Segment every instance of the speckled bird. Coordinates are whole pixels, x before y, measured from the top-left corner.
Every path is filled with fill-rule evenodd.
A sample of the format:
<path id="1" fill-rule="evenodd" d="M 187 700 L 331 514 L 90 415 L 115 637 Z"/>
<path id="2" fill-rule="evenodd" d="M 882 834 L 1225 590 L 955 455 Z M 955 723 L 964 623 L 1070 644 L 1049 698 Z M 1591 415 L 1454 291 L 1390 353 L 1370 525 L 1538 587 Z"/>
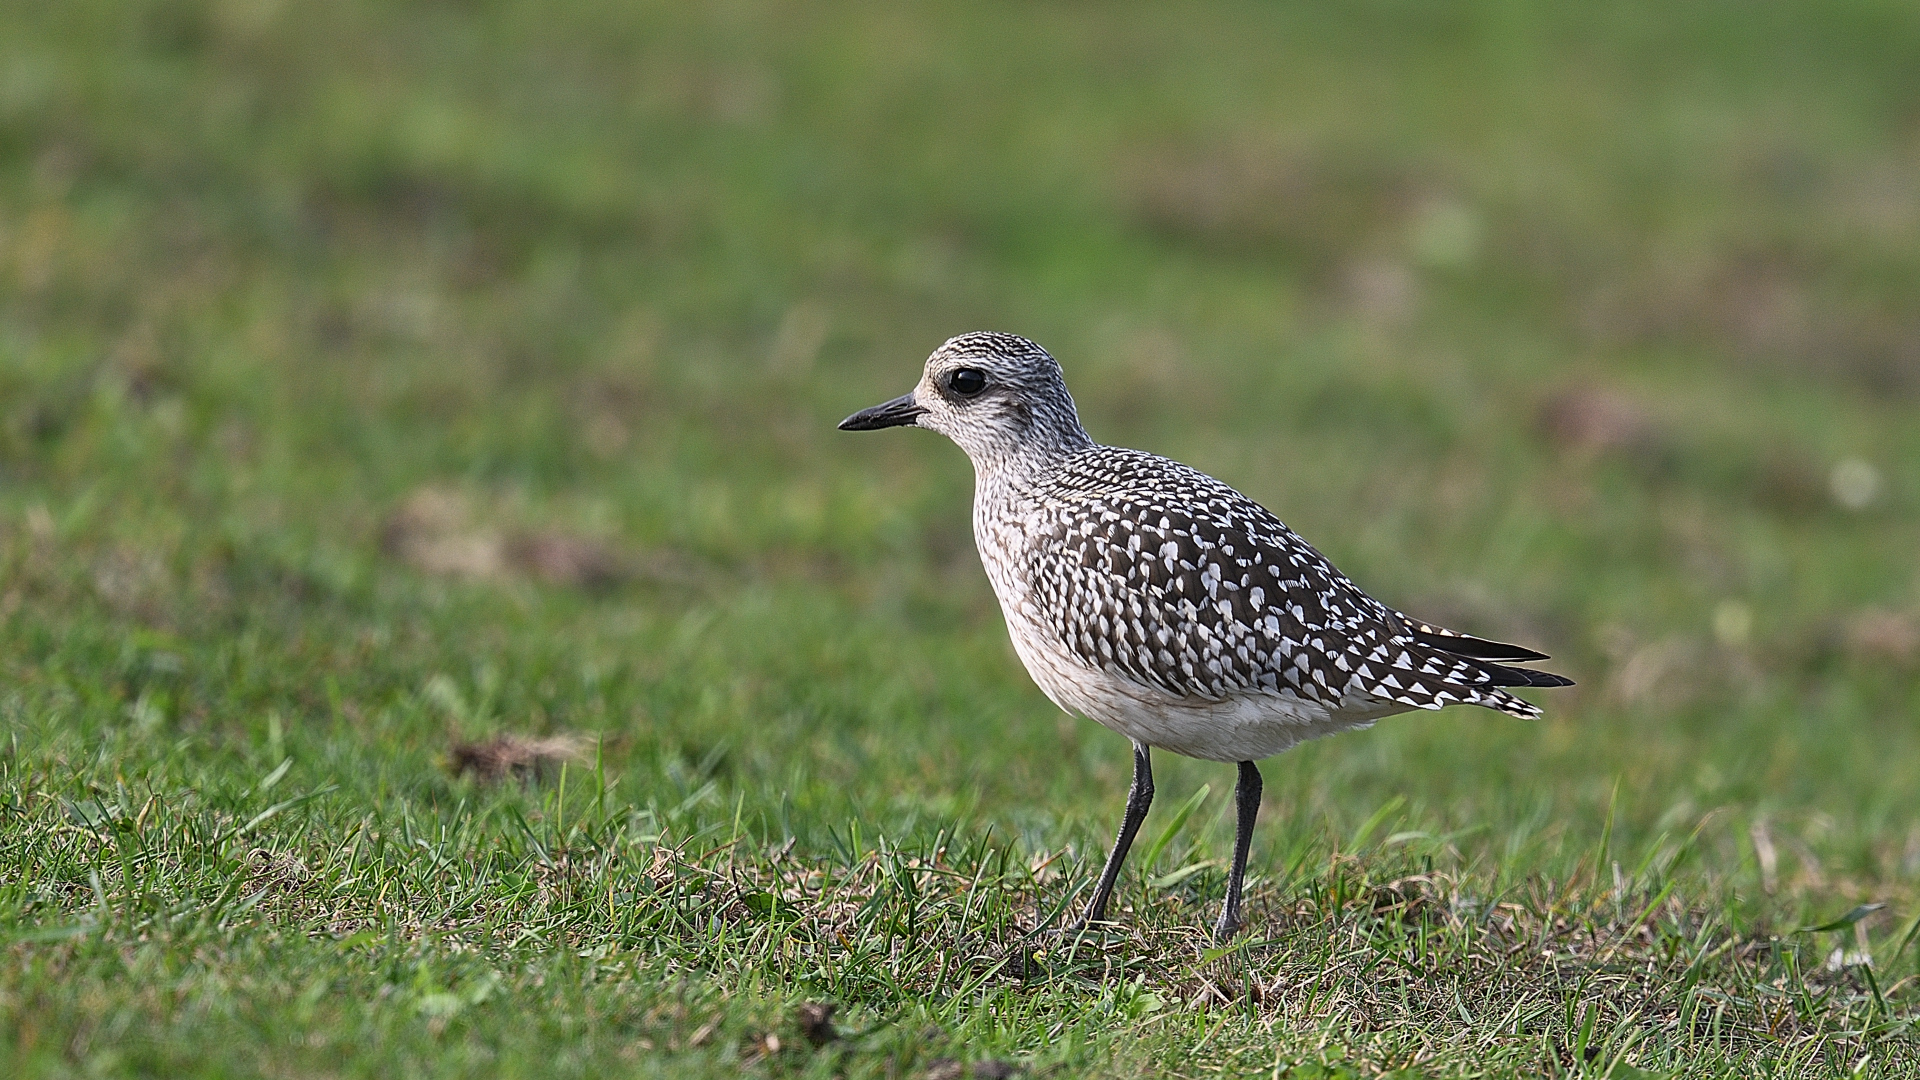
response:
<path id="1" fill-rule="evenodd" d="M 976 473 L 973 521 L 977 550 L 1001 606 L 1016 652 L 1037 684 L 1056 705 L 1127 736 L 1134 747 L 1134 774 L 1123 822 L 1080 926 L 1102 922 L 1124 859 L 1152 800 L 1151 748 L 1238 765 L 1236 838 L 1224 907 L 1213 934 L 1224 942 L 1241 926 L 1241 891 L 1263 783 L 1255 762 L 1322 735 L 1365 727 L 1390 714 L 1457 704 L 1479 705 L 1530 720 L 1541 712 L 1505 688 L 1571 686 L 1567 678 L 1509 664 L 1548 659 L 1543 653 L 1447 630 L 1406 616 L 1364 592 L 1268 510 L 1212 477 L 1153 453 L 1096 444 L 1082 427 L 1057 361 L 1033 341 L 1005 333 L 981 332 L 952 337 L 930 356 L 914 391 L 845 418 L 843 431 L 915 425 L 945 434 L 967 453 Z"/>

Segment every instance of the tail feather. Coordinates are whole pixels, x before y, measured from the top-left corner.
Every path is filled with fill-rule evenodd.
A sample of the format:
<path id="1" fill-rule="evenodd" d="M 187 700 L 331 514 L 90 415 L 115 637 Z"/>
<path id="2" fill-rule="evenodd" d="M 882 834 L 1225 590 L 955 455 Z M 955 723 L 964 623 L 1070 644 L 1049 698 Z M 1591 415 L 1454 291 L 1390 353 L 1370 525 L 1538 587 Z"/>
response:
<path id="1" fill-rule="evenodd" d="M 1476 637 L 1415 620 L 1409 619 L 1407 624 L 1414 637 L 1423 644 L 1449 654 L 1477 659 L 1526 662 L 1549 659 L 1548 655 L 1523 647 Z"/>
<path id="2" fill-rule="evenodd" d="M 1573 680 L 1557 674 L 1508 665 L 1549 659 L 1546 654 L 1520 646 L 1480 638 L 1408 618 L 1407 626 L 1413 637 L 1423 645 L 1456 660 L 1461 668 L 1484 675 L 1485 679 L 1473 679 L 1473 690 L 1464 700 L 1524 719 L 1536 719 L 1543 714 L 1539 707 L 1499 688 L 1504 687 L 1550 688 L 1574 685 Z"/>
<path id="3" fill-rule="evenodd" d="M 1523 720 L 1537 720 L 1543 715 L 1543 710 L 1538 706 L 1500 689 L 1483 690 L 1470 703 L 1479 705 L 1502 712 Z"/>
<path id="4" fill-rule="evenodd" d="M 1554 673 L 1490 663 L 1478 665 L 1494 677 L 1489 685 L 1498 686 L 1537 687 L 1561 687 L 1574 685 L 1573 680 Z"/>

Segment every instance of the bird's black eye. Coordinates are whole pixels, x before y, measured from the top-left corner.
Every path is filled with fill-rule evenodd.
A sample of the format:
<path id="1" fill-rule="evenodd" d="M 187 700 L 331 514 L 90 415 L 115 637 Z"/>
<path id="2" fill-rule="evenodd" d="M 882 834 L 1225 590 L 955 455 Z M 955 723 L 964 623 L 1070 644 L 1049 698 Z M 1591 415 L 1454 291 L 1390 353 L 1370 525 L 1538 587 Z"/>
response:
<path id="1" fill-rule="evenodd" d="M 961 397 L 973 397 L 985 389 L 987 382 L 987 375 L 978 368 L 964 367 L 953 371 L 947 376 L 946 383 L 948 389 Z"/>

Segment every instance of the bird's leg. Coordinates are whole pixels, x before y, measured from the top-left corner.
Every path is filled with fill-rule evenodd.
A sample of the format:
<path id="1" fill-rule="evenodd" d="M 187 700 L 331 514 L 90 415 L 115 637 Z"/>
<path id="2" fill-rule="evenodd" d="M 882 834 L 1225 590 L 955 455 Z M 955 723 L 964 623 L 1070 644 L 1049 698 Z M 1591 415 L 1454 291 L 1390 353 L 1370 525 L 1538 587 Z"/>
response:
<path id="1" fill-rule="evenodd" d="M 1233 861 L 1228 882 L 1225 906 L 1214 932 L 1215 940 L 1224 944 L 1239 928 L 1243 881 L 1253 833 L 1262 797 L 1262 777 L 1253 761 L 1243 761 L 1238 764 L 1238 780 L 1235 791 L 1237 822 Z"/>
<path id="2" fill-rule="evenodd" d="M 1134 771 L 1123 821 L 1084 918 L 1073 930 L 1081 929 L 1105 919 L 1106 909 L 1132 842 L 1149 809 L 1154 793 L 1149 747 L 1137 742 L 1134 746 Z"/>

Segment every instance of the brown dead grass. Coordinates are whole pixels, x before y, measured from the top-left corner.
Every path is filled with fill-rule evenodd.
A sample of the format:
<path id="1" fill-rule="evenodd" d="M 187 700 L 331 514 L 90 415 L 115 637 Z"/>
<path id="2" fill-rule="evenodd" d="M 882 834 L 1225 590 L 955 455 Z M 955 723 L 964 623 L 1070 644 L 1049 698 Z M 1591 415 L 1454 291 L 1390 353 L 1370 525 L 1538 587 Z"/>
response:
<path id="1" fill-rule="evenodd" d="M 1615 455 L 1643 463 L 1657 463 L 1671 453 L 1671 434 L 1647 404 L 1622 391 L 1590 384 L 1565 387 L 1548 395 L 1537 407 L 1534 427 L 1542 439 L 1565 457 L 1583 461 Z"/>
<path id="2" fill-rule="evenodd" d="M 524 782 L 544 779 L 563 763 L 583 764 L 589 760 L 588 753 L 591 743 L 586 737 L 568 734 L 539 737 L 503 734 L 475 742 L 456 741 L 449 751 L 449 769 L 456 775 L 471 775 L 484 782 L 496 782 L 510 778 Z"/>
<path id="3" fill-rule="evenodd" d="M 1909 613 L 1879 608 L 1859 611 L 1846 621 L 1844 636 L 1847 653 L 1863 663 L 1890 665 L 1904 670 L 1920 665 L 1920 619 Z"/>
<path id="4" fill-rule="evenodd" d="M 552 527 L 529 528 L 505 527 L 490 519 L 501 516 L 481 511 L 466 495 L 443 487 L 429 486 L 415 490 L 388 516 L 382 527 L 380 539 L 383 552 L 425 574 L 485 581 L 529 579 L 548 585 L 596 591 L 614 587 L 642 573 L 640 561 L 608 543 Z"/>

